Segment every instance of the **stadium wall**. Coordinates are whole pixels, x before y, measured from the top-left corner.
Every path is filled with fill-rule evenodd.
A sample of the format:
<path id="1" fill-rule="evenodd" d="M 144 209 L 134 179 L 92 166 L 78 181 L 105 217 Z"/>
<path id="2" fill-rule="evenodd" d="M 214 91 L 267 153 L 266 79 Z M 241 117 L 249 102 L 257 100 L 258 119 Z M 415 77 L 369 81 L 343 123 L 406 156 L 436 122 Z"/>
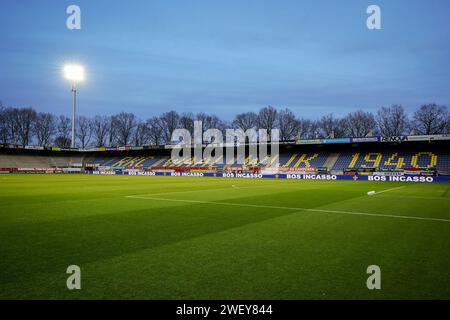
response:
<path id="1" fill-rule="evenodd" d="M 338 175 L 326 174 L 268 174 L 244 173 L 240 174 L 236 173 L 213 173 L 191 172 L 142 172 L 134 171 L 130 172 L 126 171 L 94 171 L 89 174 L 120 175 L 132 175 L 155 176 L 191 177 L 207 177 L 230 178 L 255 179 L 280 179 L 303 180 L 322 180 L 326 181 L 343 180 L 363 181 L 386 182 L 405 182 L 422 183 L 445 182 L 449 182 L 449 177 L 441 176 L 434 177 L 430 176 L 363 176 Z"/>

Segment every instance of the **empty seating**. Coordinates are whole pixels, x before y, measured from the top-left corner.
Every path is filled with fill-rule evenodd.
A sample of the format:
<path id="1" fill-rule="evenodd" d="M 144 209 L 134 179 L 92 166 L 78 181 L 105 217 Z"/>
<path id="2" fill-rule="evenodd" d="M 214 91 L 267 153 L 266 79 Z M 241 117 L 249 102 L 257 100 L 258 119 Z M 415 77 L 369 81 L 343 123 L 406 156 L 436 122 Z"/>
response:
<path id="1" fill-rule="evenodd" d="M 78 156 L 74 157 L 68 156 L 52 156 L 30 155 L 16 155 L 0 154 L 0 168 L 53 168 L 57 167 L 59 168 L 63 168 L 82 165 L 84 161 L 84 156 Z"/>
<path id="2" fill-rule="evenodd" d="M 342 170 L 348 168 L 352 169 L 361 168 L 401 169 L 408 168 L 413 168 L 428 169 L 435 168 L 439 169 L 450 168 L 450 154 L 445 154 L 434 152 L 425 151 L 421 152 L 410 152 L 401 151 L 397 152 L 357 152 L 351 153 L 345 152 L 340 154 L 332 170 Z"/>
<path id="3" fill-rule="evenodd" d="M 347 169 L 371 168 L 390 169 L 402 169 L 409 168 L 428 169 L 435 168 L 439 170 L 450 168 L 450 153 L 446 153 L 426 151 L 408 151 L 362 152 L 343 152 L 339 153 L 319 152 L 301 152 L 283 153 L 279 155 L 268 155 L 260 159 L 245 158 L 242 163 L 233 164 L 264 168 L 280 167 L 290 170 L 297 170 L 323 167 L 327 165 L 333 167 L 328 169 L 337 171 Z M 26 154 L 22 155 L 14 155 L 2 154 L 0 158 L 0 168 L 52 168 L 77 167 L 88 164 L 99 166 L 121 168 L 135 168 L 140 167 L 149 168 L 154 166 L 179 167 L 223 167 L 224 157 L 216 159 L 210 157 L 198 160 L 191 158 L 180 161 L 172 161 L 169 156 L 112 156 L 93 156 L 84 154 L 67 156 L 59 154 L 48 156 Z"/>

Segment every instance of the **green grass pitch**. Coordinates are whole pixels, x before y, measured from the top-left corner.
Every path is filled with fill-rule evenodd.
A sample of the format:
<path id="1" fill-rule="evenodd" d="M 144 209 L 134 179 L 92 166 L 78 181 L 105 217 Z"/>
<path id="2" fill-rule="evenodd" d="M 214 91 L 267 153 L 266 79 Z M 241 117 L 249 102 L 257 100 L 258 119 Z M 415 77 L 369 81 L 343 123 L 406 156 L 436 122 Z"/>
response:
<path id="1" fill-rule="evenodd" d="M 332 182 L 209 178 L 71 175 L 1 175 L 0 180 L 0 298 L 63 299 L 376 299 L 450 299 L 450 191 L 447 183 L 429 184 L 415 184 L 336 181 Z M 74 264 L 81 267 L 81 290 L 66 289 L 67 267 Z M 368 290 L 366 285 L 368 265 L 378 265 L 381 269 L 381 290 Z M 371 197 L 366 194 L 371 191 L 389 190 Z"/>

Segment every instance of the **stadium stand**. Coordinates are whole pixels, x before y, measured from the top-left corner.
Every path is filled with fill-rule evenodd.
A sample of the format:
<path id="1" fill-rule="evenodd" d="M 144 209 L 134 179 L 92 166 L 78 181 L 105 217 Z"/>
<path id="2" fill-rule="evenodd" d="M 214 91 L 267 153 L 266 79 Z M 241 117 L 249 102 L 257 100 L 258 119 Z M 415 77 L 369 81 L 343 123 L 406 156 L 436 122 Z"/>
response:
<path id="1" fill-rule="evenodd" d="M 79 165 L 82 166 L 85 156 L 52 156 L 30 155 L 18 155 L 0 154 L 0 168 L 54 168 L 52 167 L 66 168 Z"/>
<path id="2" fill-rule="evenodd" d="M 444 169 L 450 168 L 450 153 L 438 153 L 430 151 L 390 152 L 383 152 L 355 152 L 331 153 L 327 152 L 315 153 L 298 153 L 280 154 L 279 159 L 279 167 L 296 169 L 326 167 L 332 170 L 341 170 L 349 168 L 366 168 L 399 169 L 409 168 Z M 222 167 L 222 163 L 213 162 L 210 158 L 203 161 L 197 161 L 193 158 L 180 163 L 173 163 L 168 156 L 118 156 L 114 157 L 100 156 L 91 159 L 86 156 L 46 156 L 14 155 L 0 154 L 0 167 L 12 168 L 23 167 L 69 167 L 79 164 L 91 163 L 102 167 L 125 168 L 150 168 L 155 166 L 196 167 L 205 167 L 209 166 Z M 245 159 L 243 165 L 265 167 L 273 167 L 276 161 L 275 157 L 268 156 L 260 161 L 256 160 Z"/>
<path id="3" fill-rule="evenodd" d="M 36 167 L 49 167 L 53 164 L 49 157 L 31 156 L 22 156 L 2 155 L 0 159 L 0 163 L 2 167 L 9 167 L 13 168 L 22 167 L 27 167 L 31 168 Z"/>
<path id="4" fill-rule="evenodd" d="M 332 170 L 341 170 L 349 168 L 371 168 L 392 169 L 415 168 L 438 168 L 436 169 L 450 168 L 450 154 L 438 153 L 427 151 L 395 152 L 381 152 L 328 153 L 330 152 L 312 153 L 293 153 L 279 155 L 279 167 L 296 169 L 326 167 Z M 193 158 L 180 163 L 173 163 L 169 157 L 164 157 L 127 156 L 123 157 L 98 157 L 91 161 L 99 166 L 108 166 L 118 168 L 128 167 L 132 168 L 141 167 L 148 168 L 153 166 L 198 167 L 204 167 L 211 166 L 222 167 L 223 163 L 218 163 L 212 162 L 209 158 L 202 161 L 197 161 Z M 245 159 L 244 165 L 264 167 L 272 167 L 276 159 L 269 156 L 260 161 Z"/>
<path id="5" fill-rule="evenodd" d="M 250 159 L 247 155 L 243 162 L 233 165 L 251 168 L 258 171 L 276 169 L 281 172 L 304 171 L 332 172 L 336 174 L 361 172 L 368 173 L 379 171 L 389 171 L 413 169 L 433 171 L 437 174 L 450 174 L 450 155 L 449 140 L 441 141 L 382 142 L 366 143 L 314 144 L 308 145 L 300 144 L 280 145 L 280 152 L 279 156 L 269 154 L 261 159 Z M 171 169 L 176 170 L 209 170 L 213 171 L 230 170 L 229 166 L 223 164 L 223 157 L 215 160 L 208 157 L 202 160 L 191 158 L 178 162 L 173 162 L 170 157 L 171 150 L 163 147 L 145 150 L 121 149 L 99 150 L 92 152 L 84 150 L 32 150 L 25 148 L 11 148 L 2 146 L 0 150 L 0 169 L 15 168 L 87 168 L 92 171 L 101 168 L 109 168 L 113 170 L 124 170 L 128 169 L 147 170 Z"/>

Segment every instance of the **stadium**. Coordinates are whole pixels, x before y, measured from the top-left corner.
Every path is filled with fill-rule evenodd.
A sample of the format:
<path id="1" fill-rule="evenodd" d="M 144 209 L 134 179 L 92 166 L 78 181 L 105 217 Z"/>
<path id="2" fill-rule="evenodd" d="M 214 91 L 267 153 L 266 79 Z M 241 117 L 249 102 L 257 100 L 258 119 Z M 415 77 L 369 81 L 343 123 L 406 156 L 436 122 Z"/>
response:
<path id="1" fill-rule="evenodd" d="M 248 160 L 239 165 L 219 165 L 206 160 L 200 163 L 190 158 L 181 163 L 171 162 L 171 145 L 158 146 L 76 149 L 21 147 L 3 144 L 0 155 L 2 224 L 2 275 L 2 298 L 227 299 L 274 299 L 409 298 L 443 299 L 449 296 L 448 270 L 449 214 L 450 197 L 448 183 L 450 165 L 449 136 L 448 135 L 280 141 L 279 163 L 270 155 L 263 159 Z M 79 265 L 83 271 L 83 283 L 90 283 L 81 291 L 69 291 L 64 287 L 66 274 L 60 271 L 72 264 Z M 376 292 L 367 289 L 365 267 L 378 264 L 383 270 L 383 290 Z"/>

